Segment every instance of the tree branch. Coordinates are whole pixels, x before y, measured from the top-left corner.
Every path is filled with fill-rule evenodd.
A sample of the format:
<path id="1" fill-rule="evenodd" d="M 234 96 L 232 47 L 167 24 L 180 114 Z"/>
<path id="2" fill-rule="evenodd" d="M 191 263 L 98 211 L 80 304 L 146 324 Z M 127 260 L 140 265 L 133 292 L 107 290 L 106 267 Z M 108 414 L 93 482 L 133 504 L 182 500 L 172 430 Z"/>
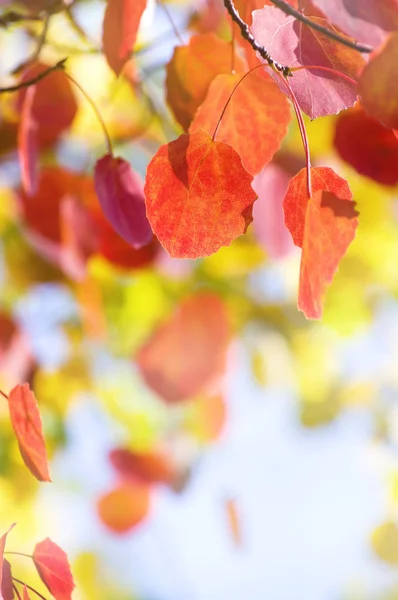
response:
<path id="1" fill-rule="evenodd" d="M 286 14 L 295 18 L 299 21 L 311 28 L 340 43 L 341 44 L 363 53 L 369 53 L 373 51 L 373 48 L 367 45 L 357 43 L 351 41 L 345 37 L 313 21 L 294 8 L 284 0 L 271 0 L 272 3 Z"/>
<path id="2" fill-rule="evenodd" d="M 253 49 L 258 52 L 263 59 L 267 61 L 270 67 L 279 71 L 285 76 L 291 76 L 292 73 L 290 68 L 275 61 L 271 56 L 265 47 L 260 45 L 255 39 L 251 33 L 248 25 L 243 21 L 234 5 L 233 0 L 224 0 L 224 5 L 232 19 L 239 27 L 242 37 L 247 40 Z"/>
<path id="3" fill-rule="evenodd" d="M 6 87 L 0 88 L 0 94 L 3 93 L 14 92 L 27 87 L 34 85 L 43 79 L 52 72 L 58 70 L 62 70 L 64 69 L 67 58 L 64 58 L 35 77 L 31 79 L 19 83 L 13 86 Z"/>

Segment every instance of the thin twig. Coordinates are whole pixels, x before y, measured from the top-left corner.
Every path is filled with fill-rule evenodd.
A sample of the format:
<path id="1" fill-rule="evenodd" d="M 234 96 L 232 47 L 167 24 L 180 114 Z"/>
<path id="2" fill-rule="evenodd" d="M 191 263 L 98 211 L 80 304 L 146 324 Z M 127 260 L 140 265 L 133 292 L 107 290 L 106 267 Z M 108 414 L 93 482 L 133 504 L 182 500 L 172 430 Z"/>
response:
<path id="1" fill-rule="evenodd" d="M 40 35 L 37 39 L 37 44 L 36 48 L 30 57 L 24 61 L 19 65 L 11 71 L 13 76 L 19 73 L 24 69 L 33 63 L 38 59 L 43 48 L 45 44 L 51 15 L 47 14 L 44 19 L 42 31 Z"/>
<path id="2" fill-rule="evenodd" d="M 65 67 L 65 63 L 68 58 L 64 58 L 56 63 L 56 64 L 48 68 L 36 76 L 31 79 L 21 82 L 13 86 L 11 86 L 0 88 L 0 94 L 5 93 L 18 91 L 23 88 L 29 87 L 36 84 L 40 81 L 46 77 L 51 73 L 57 70 L 63 70 Z"/>
<path id="3" fill-rule="evenodd" d="M 313 29 L 336 41 L 345 46 L 363 53 L 369 53 L 373 51 L 372 47 L 366 45 L 351 41 L 345 37 L 340 35 L 336 32 L 329 29 L 313 21 L 294 8 L 284 0 L 271 0 L 272 3 L 286 14 L 293 17 L 304 24 Z"/>
<path id="4" fill-rule="evenodd" d="M 18 600 L 22 600 L 22 598 L 18 590 L 18 589 L 14 583 L 12 585 L 14 591 L 16 595 Z"/>
<path id="5" fill-rule="evenodd" d="M 33 15 L 21 14 L 14 11 L 10 11 L 0 16 L 0 26 L 5 28 L 12 24 L 21 22 L 26 21 L 42 21 L 42 17 L 38 15 Z"/>
<path id="6" fill-rule="evenodd" d="M 260 45 L 255 39 L 251 33 L 249 27 L 240 16 L 232 0 L 224 0 L 224 5 L 232 19 L 239 27 L 242 37 L 247 40 L 253 49 L 258 52 L 263 59 L 267 61 L 270 67 L 280 72 L 286 77 L 292 75 L 290 68 L 275 61 L 271 56 L 265 47 Z"/>
<path id="7" fill-rule="evenodd" d="M 8 397 L 1 389 L 0 391 L 0 395 L 2 395 L 8 402 Z"/>
<path id="8" fill-rule="evenodd" d="M 167 6 L 164 4 L 162 0 L 158 0 L 158 4 L 160 4 L 172 28 L 174 33 L 178 40 L 181 45 L 185 45 L 181 35 L 178 30 L 170 13 Z"/>
<path id="9" fill-rule="evenodd" d="M 35 594 L 42 600 L 47 600 L 45 596 L 44 596 L 32 587 L 29 585 L 18 579 L 14 577 L 12 577 L 12 579 L 13 581 L 22 585 L 26 585 L 26 586 L 31 592 Z"/>

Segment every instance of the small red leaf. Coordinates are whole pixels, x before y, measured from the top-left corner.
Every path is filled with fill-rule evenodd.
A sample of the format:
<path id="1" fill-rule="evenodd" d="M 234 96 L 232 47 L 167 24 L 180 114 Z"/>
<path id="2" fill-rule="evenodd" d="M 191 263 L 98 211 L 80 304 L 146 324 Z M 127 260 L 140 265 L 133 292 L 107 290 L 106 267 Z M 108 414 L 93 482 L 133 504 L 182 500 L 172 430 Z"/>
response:
<path id="1" fill-rule="evenodd" d="M 143 521 L 149 512 L 150 504 L 150 486 L 143 484 L 134 484 L 125 482 L 99 498 L 97 505 L 98 514 L 102 522 L 111 530 L 116 533 L 121 534 L 130 531 Z"/>
<path id="2" fill-rule="evenodd" d="M 123 67 L 130 57 L 136 40 L 137 34 L 142 16 L 147 4 L 147 0 L 108 0 L 105 13 L 103 25 L 103 50 L 108 63 L 115 73 L 119 75 Z"/>
<path id="3" fill-rule="evenodd" d="M 109 154 L 97 161 L 95 169 L 95 187 L 101 206 L 106 217 L 119 235 L 136 249 L 140 248 L 148 244 L 152 238 L 152 231 L 146 215 L 145 201 L 141 181 L 128 162 L 120 158 L 115 158 Z"/>
<path id="4" fill-rule="evenodd" d="M 396 75 L 396 67 L 398 59 L 398 31 L 388 37 L 385 43 L 372 54 L 368 63 L 364 69 L 360 80 L 358 89 L 362 104 L 368 113 L 373 117 L 377 119 L 386 127 L 390 129 L 398 129 L 398 79 Z"/>
<path id="5" fill-rule="evenodd" d="M 33 392 L 29 389 L 29 384 L 25 383 L 26 384 L 18 385 L 10 392 L 8 402 L 11 420 L 18 442 L 22 458 L 30 471 L 39 481 L 51 481 L 49 474 L 45 444 L 42 429 L 42 422 L 36 399 Z"/>
<path id="6" fill-rule="evenodd" d="M 0 541 L 0 600 L 8 600 L 13 597 L 7 596 L 7 590 L 9 586 L 8 582 L 11 571 L 10 565 L 4 557 L 4 552 L 7 538 L 8 534 L 15 525 L 15 523 L 10 526 L 10 527 L 6 533 L 1 536 Z"/>
<path id="7" fill-rule="evenodd" d="M 13 582 L 12 577 L 12 572 L 10 563 L 5 559 L 4 560 L 2 571 L 2 576 L 0 594 L 0 600 L 13 600 L 14 596 Z"/>
<path id="8" fill-rule="evenodd" d="M 33 560 L 40 577 L 55 600 L 71 600 L 72 596 L 72 592 L 75 586 L 66 553 L 56 544 L 47 538 L 36 545 L 33 554 Z"/>
<path id="9" fill-rule="evenodd" d="M 146 205 L 148 217 L 154 232 L 170 256 L 180 258 L 195 258 L 209 255 L 217 251 L 221 246 L 228 245 L 237 237 L 245 232 L 252 219 L 252 205 L 257 196 L 251 187 L 252 177 L 244 168 L 238 154 L 229 145 L 215 141 L 204 131 L 199 130 L 189 135 L 183 134 L 176 140 L 160 147 L 148 166 L 145 188 Z"/>
<path id="10" fill-rule="evenodd" d="M 324 167 L 311 168 L 312 180 L 312 198 L 308 197 L 306 182 L 306 168 L 291 179 L 284 202 L 285 220 L 295 243 L 302 248 L 299 289 L 298 308 L 303 311 L 307 318 L 319 319 L 322 315 L 324 296 L 327 288 L 330 284 L 341 260 L 355 236 L 358 220 L 351 192 L 346 181 L 336 175 L 332 169 Z"/>
<path id="11" fill-rule="evenodd" d="M 187 299 L 181 304 L 170 320 L 159 327 L 148 341 L 139 351 L 136 360 L 147 384 L 167 402 L 177 402 L 196 395 L 216 380 L 224 373 L 226 362 L 226 353 L 230 337 L 230 327 L 225 305 L 217 295 L 202 293 Z"/>
<path id="12" fill-rule="evenodd" d="M 23 599 L 21 600 L 31 600 L 31 598 L 28 592 L 28 589 L 25 584 L 23 590 Z"/>
<path id="13" fill-rule="evenodd" d="M 300 23 L 295 18 L 286 15 L 279 9 L 267 6 L 262 9 L 254 11 L 251 31 L 258 42 L 265 46 L 275 60 L 292 68 L 307 65 L 320 66 L 339 71 L 355 80 L 359 77 L 365 62 L 359 53 Z M 291 86 L 302 110 L 313 119 L 322 116 L 334 114 L 346 108 L 353 106 L 357 98 L 357 86 L 338 75 L 311 68 L 296 71 L 290 81 Z M 278 84 L 283 92 L 289 94 L 285 83 L 280 75 L 271 70 L 270 74 Z M 312 17 L 313 21 L 329 29 L 335 30 L 326 20 L 318 17 Z"/>
<path id="14" fill-rule="evenodd" d="M 379 183 L 386 185 L 394 185 L 398 183 L 398 140 L 393 130 L 385 128 L 380 122 L 367 114 L 359 105 L 354 109 L 341 113 L 338 117 L 335 130 L 334 145 L 341 158 L 347 162 L 361 174 L 371 178 Z"/>
<path id="15" fill-rule="evenodd" d="M 33 109 L 33 103 L 36 92 L 36 86 L 30 86 L 26 93 L 23 104 L 21 118 L 19 125 L 18 140 L 18 145 L 19 159 L 21 171 L 22 183 L 24 189 L 29 196 L 37 193 L 38 181 L 38 151 L 37 136 L 38 124 L 34 118 Z"/>
<path id="16" fill-rule="evenodd" d="M 164 483 L 171 484 L 174 480 L 176 476 L 176 471 L 171 461 L 166 455 L 159 452 L 136 453 L 128 449 L 118 448 L 111 451 L 109 455 L 110 462 L 114 468 L 123 478 L 137 482 L 150 484 L 155 483 Z"/>

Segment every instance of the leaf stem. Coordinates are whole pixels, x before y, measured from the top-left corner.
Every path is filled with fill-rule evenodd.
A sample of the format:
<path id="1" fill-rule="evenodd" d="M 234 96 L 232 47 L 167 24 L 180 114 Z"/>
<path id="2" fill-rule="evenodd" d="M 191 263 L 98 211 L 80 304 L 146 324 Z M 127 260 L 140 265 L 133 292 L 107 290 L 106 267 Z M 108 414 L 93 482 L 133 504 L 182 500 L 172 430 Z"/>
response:
<path id="1" fill-rule="evenodd" d="M 18 579 L 14 577 L 12 577 L 12 580 L 15 582 L 20 584 L 21 585 L 25 585 L 31 592 L 35 594 L 42 600 L 47 600 L 47 598 L 41 594 L 31 586 Z"/>
<path id="2" fill-rule="evenodd" d="M 22 600 L 22 598 L 18 590 L 18 589 L 14 583 L 12 585 L 14 591 L 16 595 L 18 600 Z"/>
<path id="3" fill-rule="evenodd" d="M 286 14 L 294 17 L 299 21 L 311 28 L 319 32 L 345 46 L 363 53 L 370 53 L 374 50 L 372 47 L 367 45 L 358 43 L 347 38 L 330 29 L 327 28 L 313 21 L 294 8 L 284 0 L 271 0 L 272 3 Z"/>
<path id="4" fill-rule="evenodd" d="M 56 63 L 56 64 L 48 68 L 36 76 L 31 79 L 19 83 L 13 86 L 11 86 L 0 88 L 0 94 L 5 93 L 19 91 L 20 89 L 28 87 L 36 84 L 40 81 L 46 77 L 51 73 L 57 70 L 64 70 L 67 58 L 64 58 Z"/>
<path id="5" fill-rule="evenodd" d="M 93 100 L 80 84 L 69 74 L 65 72 L 66 77 L 77 87 L 84 96 L 91 106 L 102 128 L 106 141 L 107 149 L 109 154 L 113 155 L 113 151 L 112 142 L 108 131 L 105 123 L 99 110 Z"/>
<path id="6" fill-rule="evenodd" d="M 14 551 L 4 551 L 4 554 L 11 555 L 15 555 L 25 557 L 33 560 L 33 556 L 25 553 Z"/>
<path id="7" fill-rule="evenodd" d="M 240 16 L 232 0 L 224 0 L 224 5 L 233 21 L 238 25 L 242 36 L 251 46 L 255 51 L 259 53 L 262 58 L 267 61 L 270 67 L 282 73 L 284 76 L 288 76 L 292 75 L 290 68 L 275 61 L 265 47 L 260 45 L 255 39 L 251 33 L 248 25 Z"/>
<path id="8" fill-rule="evenodd" d="M 313 197 L 312 196 L 311 169 L 311 161 L 309 143 L 308 139 L 305 125 L 303 117 L 297 99 L 288 79 L 285 77 L 285 82 L 289 90 L 296 115 L 304 148 L 306 158 L 307 178 L 307 190 L 309 198 Z"/>
<path id="9" fill-rule="evenodd" d="M 164 3 L 162 0 L 158 0 L 158 4 L 160 4 L 173 30 L 174 34 L 178 40 L 181 45 L 184 45 L 184 41 L 176 26 L 168 8 Z"/>
<path id="10" fill-rule="evenodd" d="M 8 397 L 0 388 L 0 394 L 8 401 L 9 398 Z"/>
<path id="11" fill-rule="evenodd" d="M 354 79 L 342 72 L 329 67 L 324 66 L 310 65 L 303 65 L 301 66 L 292 68 L 291 71 L 294 72 L 304 69 L 322 70 L 338 76 L 344 79 L 348 82 L 354 85 L 358 85 L 358 82 Z"/>

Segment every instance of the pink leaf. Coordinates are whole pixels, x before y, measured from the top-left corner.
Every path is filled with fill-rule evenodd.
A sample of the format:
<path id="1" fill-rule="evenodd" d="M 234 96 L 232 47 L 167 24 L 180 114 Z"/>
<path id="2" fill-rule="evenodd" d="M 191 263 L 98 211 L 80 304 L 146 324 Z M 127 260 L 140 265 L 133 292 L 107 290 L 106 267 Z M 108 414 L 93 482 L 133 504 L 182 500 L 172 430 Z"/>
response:
<path id="1" fill-rule="evenodd" d="M 115 230 L 124 240 L 136 249 L 140 248 L 148 244 L 152 238 L 152 231 L 146 215 L 145 200 L 142 186 L 138 176 L 126 161 L 108 154 L 97 161 L 95 169 L 95 188 L 104 214 Z"/>
<path id="2" fill-rule="evenodd" d="M 36 545 L 33 554 L 33 560 L 39 575 L 53 597 L 57 600 L 71 600 L 73 590 L 75 586 L 66 553 L 56 544 L 47 538 Z"/>
<path id="3" fill-rule="evenodd" d="M 35 118 L 33 109 L 34 97 L 36 93 L 36 86 L 30 86 L 27 91 L 23 101 L 22 111 L 18 134 L 18 149 L 22 181 L 23 187 L 27 195 L 33 195 L 37 192 L 38 184 L 38 145 L 37 136 L 38 124 Z"/>
<path id="4" fill-rule="evenodd" d="M 11 596 L 6 596 L 4 587 L 7 587 L 7 576 L 5 575 L 7 572 L 7 567 L 5 566 L 7 562 L 4 558 L 4 552 L 7 538 L 8 534 L 15 525 L 15 523 L 10 526 L 10 527 L 6 533 L 1 536 L 0 541 L 0 600 L 8 600 Z"/>
<path id="5" fill-rule="evenodd" d="M 13 600 L 14 596 L 13 584 L 11 566 L 9 562 L 5 558 L 4 560 L 2 572 L 2 580 L 0 594 L 0 598 L 3 600 Z"/>

